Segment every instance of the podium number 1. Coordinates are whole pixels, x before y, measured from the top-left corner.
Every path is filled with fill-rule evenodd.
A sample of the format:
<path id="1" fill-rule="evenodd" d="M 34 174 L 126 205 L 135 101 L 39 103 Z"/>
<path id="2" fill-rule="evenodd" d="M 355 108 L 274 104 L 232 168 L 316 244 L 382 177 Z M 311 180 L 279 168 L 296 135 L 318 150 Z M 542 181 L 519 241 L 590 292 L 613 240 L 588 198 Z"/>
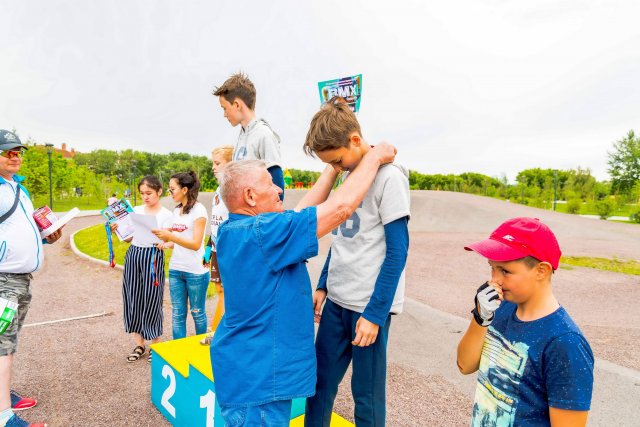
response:
<path id="1" fill-rule="evenodd" d="M 162 376 L 165 378 L 169 377 L 169 385 L 163 394 L 161 400 L 161 404 L 175 419 L 176 415 L 175 407 L 168 400 L 174 395 L 176 388 L 176 384 L 175 375 L 172 369 L 168 365 L 164 365 L 162 371 Z"/>
<path id="2" fill-rule="evenodd" d="M 200 397 L 200 408 L 206 408 L 206 427 L 214 427 L 215 402 L 215 395 L 210 389 L 206 394 Z"/>

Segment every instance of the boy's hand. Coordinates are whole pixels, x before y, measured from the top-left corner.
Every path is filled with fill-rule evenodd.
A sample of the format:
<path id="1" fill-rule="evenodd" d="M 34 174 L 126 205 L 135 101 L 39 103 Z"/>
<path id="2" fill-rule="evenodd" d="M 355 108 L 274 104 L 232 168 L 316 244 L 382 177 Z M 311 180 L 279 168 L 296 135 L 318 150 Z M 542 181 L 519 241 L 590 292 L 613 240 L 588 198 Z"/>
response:
<path id="1" fill-rule="evenodd" d="M 377 335 L 379 330 L 379 326 L 369 321 L 361 316 L 358 320 L 356 324 L 355 330 L 356 336 L 352 343 L 354 345 L 361 347 L 365 347 L 375 343 Z"/>
<path id="2" fill-rule="evenodd" d="M 495 282 L 486 282 L 478 288 L 475 298 L 475 306 L 472 312 L 474 318 L 479 325 L 485 327 L 489 326 L 494 318 L 494 314 L 503 299 L 502 290 Z"/>
<path id="3" fill-rule="evenodd" d="M 320 322 L 322 306 L 326 298 L 327 293 L 324 289 L 319 289 L 314 292 L 313 298 L 314 318 L 315 324 Z"/>
<path id="4" fill-rule="evenodd" d="M 374 154 L 379 157 L 380 165 L 382 165 L 393 162 L 396 154 L 398 150 L 393 146 L 385 142 L 383 142 L 374 146 L 369 152 Z"/>
<path id="5" fill-rule="evenodd" d="M 109 225 L 112 232 L 115 232 L 116 231 L 118 227 L 118 223 L 116 222 L 114 222 Z"/>

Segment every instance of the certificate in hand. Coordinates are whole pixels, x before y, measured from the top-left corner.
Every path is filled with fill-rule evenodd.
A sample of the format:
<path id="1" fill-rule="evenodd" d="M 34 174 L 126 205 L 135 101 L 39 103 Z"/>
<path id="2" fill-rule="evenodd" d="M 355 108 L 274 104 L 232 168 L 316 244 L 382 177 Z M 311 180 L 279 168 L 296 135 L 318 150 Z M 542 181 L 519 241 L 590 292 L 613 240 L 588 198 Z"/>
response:
<path id="1" fill-rule="evenodd" d="M 153 234 L 151 230 L 160 228 L 155 215 L 146 215 L 133 212 L 128 215 L 130 216 L 133 228 L 133 233 L 135 236 L 136 243 L 142 246 L 152 245 L 162 243 L 162 240 Z"/>

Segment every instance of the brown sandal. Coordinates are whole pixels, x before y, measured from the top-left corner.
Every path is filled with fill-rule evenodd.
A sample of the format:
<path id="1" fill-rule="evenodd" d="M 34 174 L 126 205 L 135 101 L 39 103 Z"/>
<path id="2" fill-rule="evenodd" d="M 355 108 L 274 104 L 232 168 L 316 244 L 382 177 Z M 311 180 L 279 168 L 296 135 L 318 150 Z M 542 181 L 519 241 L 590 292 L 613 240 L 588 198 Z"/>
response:
<path id="1" fill-rule="evenodd" d="M 140 359 L 145 353 L 145 347 L 143 346 L 136 346 L 133 350 L 129 356 L 127 356 L 127 362 L 131 363 L 136 361 Z"/>

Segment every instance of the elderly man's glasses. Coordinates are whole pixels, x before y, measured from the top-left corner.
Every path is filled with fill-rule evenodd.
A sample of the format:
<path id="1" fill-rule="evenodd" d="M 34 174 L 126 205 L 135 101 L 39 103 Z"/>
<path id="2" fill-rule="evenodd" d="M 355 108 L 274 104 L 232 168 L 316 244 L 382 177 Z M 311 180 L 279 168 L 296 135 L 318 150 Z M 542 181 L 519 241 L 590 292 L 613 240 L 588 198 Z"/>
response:
<path id="1" fill-rule="evenodd" d="M 10 159 L 15 158 L 22 158 L 24 154 L 24 150 L 0 150 L 0 156 Z"/>

